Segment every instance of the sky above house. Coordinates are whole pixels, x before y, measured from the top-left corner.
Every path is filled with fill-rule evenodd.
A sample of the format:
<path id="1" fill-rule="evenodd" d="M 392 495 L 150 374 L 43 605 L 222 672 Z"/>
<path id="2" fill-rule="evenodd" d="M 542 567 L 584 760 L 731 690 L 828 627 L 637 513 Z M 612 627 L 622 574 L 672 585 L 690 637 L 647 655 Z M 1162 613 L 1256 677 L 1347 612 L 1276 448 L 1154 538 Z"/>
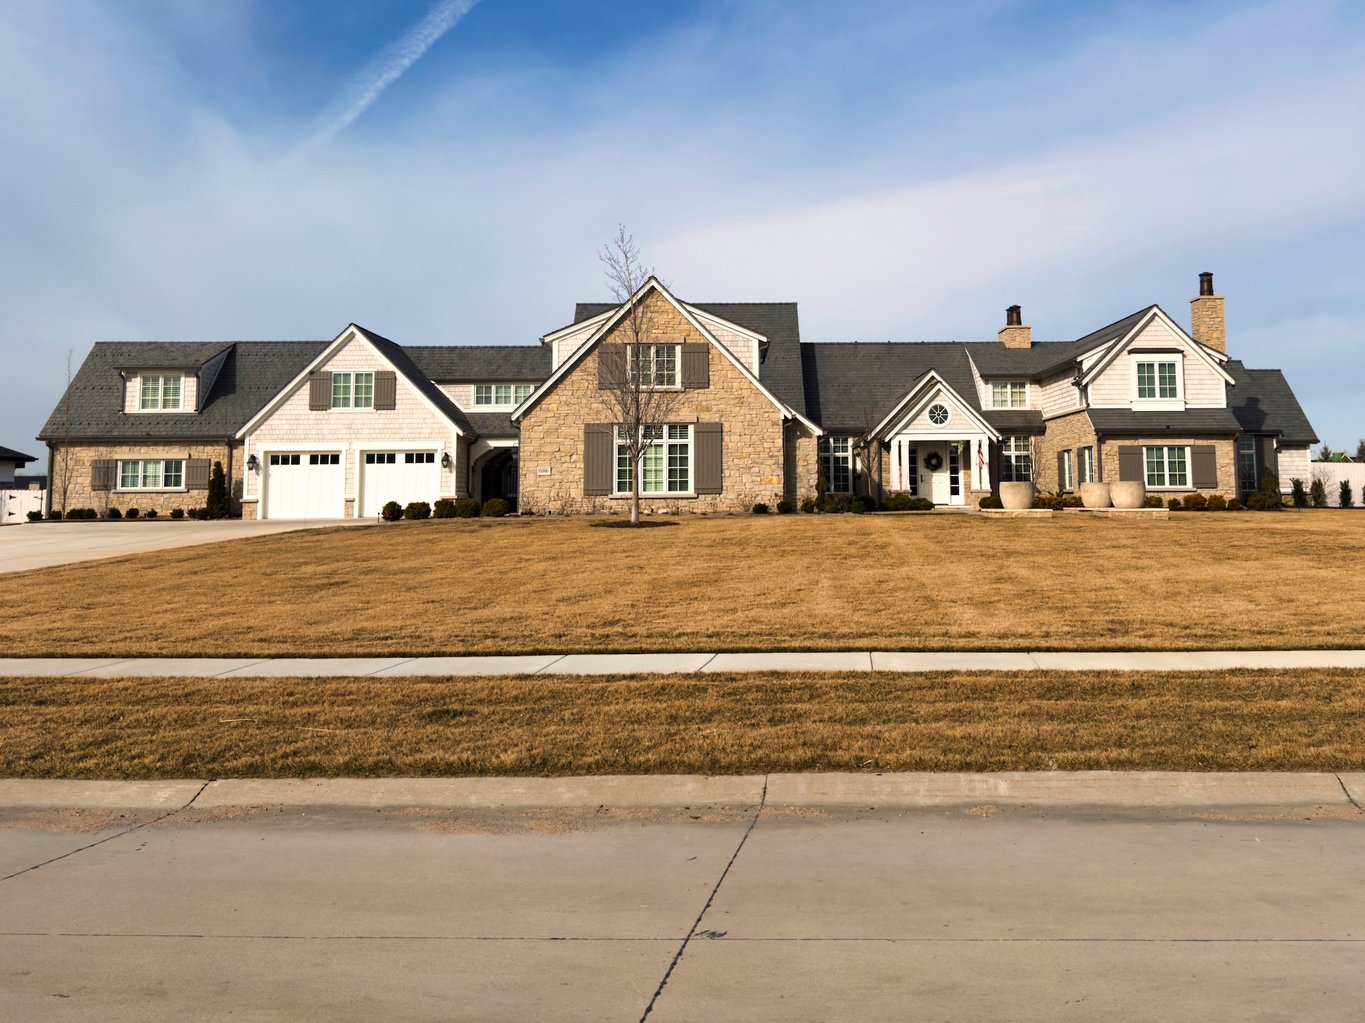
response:
<path id="1" fill-rule="evenodd" d="M 529 343 L 570 320 L 574 302 L 607 297 L 597 252 L 624 223 L 662 278 L 686 301 L 799 301 L 803 338 L 816 341 L 989 340 L 1016 302 L 1039 340 L 1073 339 L 1155 301 L 1186 326 L 1199 271 L 1211 270 L 1226 301 L 1230 353 L 1253 367 L 1282 367 L 1323 440 L 1352 450 L 1365 429 L 1359 382 L 1365 379 L 1365 3 L 961 0 L 945 3 L 718 0 L 571 3 L 546 0 L 234 0 L 220 4 L 167 0 L 6 0 L 0 4 L 0 444 L 41 455 L 34 437 L 62 392 L 68 355 L 76 368 L 97 339 L 330 339 L 352 320 L 404 344 Z"/>

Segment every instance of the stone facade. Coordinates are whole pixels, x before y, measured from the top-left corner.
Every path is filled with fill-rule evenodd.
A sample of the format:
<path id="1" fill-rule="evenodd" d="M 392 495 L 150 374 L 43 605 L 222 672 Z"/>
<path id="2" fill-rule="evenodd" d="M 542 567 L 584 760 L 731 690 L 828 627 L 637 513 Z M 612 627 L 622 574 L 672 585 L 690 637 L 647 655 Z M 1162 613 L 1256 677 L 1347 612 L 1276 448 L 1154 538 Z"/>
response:
<path id="1" fill-rule="evenodd" d="M 1191 300 L 1191 335 L 1196 341 L 1224 353 L 1227 351 L 1225 321 L 1224 298 L 1220 296 L 1208 295 L 1201 295 Z"/>
<path id="2" fill-rule="evenodd" d="M 1180 497 L 1187 493 L 1198 492 L 1209 496 L 1217 494 L 1229 499 L 1237 496 L 1237 485 L 1235 468 L 1235 442 L 1233 438 L 1124 438 L 1106 438 L 1102 445 L 1100 464 L 1102 468 L 1101 480 L 1110 482 L 1119 481 L 1119 447 L 1124 446 L 1214 446 L 1215 452 L 1218 487 L 1196 490 L 1192 488 L 1166 489 L 1151 491 L 1165 498 Z"/>
<path id="3" fill-rule="evenodd" d="M 689 512 L 744 512 L 760 501 L 774 506 L 784 493 L 785 433 L 782 412 L 719 351 L 711 349 L 709 387 L 678 391 L 666 418 L 669 423 L 723 423 L 722 493 L 715 495 L 681 496 L 673 495 L 642 496 L 643 510 L 674 514 Z M 606 392 L 598 387 L 598 355 L 603 345 L 622 344 L 628 339 L 624 325 L 618 325 L 522 418 L 520 444 L 520 509 L 530 514 L 629 513 L 630 496 L 587 496 L 584 492 L 584 425 L 615 420 Z M 655 293 L 646 298 L 649 343 L 700 343 L 706 340 L 672 304 Z M 799 465 L 804 445 L 795 437 L 796 459 Z"/>
<path id="4" fill-rule="evenodd" d="M 1035 484 L 1039 493 L 1054 493 L 1060 489 L 1057 459 L 1059 451 L 1072 450 L 1073 492 L 1079 492 L 1080 472 L 1080 459 L 1079 448 L 1096 445 L 1096 434 L 1086 412 L 1081 412 L 1045 421 L 1046 433 L 1033 439 Z"/>
<path id="5" fill-rule="evenodd" d="M 92 463 L 98 460 L 149 459 L 205 459 L 222 463 L 229 480 L 229 489 L 234 513 L 239 510 L 242 491 L 242 447 L 237 441 L 206 442 L 201 439 L 146 442 L 80 443 L 55 448 L 50 507 L 64 511 L 77 508 L 93 508 L 102 515 L 111 507 L 123 512 L 135 506 L 141 513 L 153 508 L 163 515 L 176 508 L 185 509 L 203 507 L 207 500 L 207 490 L 125 490 L 117 488 L 107 491 L 92 491 Z M 65 459 L 70 459 L 70 482 L 64 506 L 60 488 Z"/>

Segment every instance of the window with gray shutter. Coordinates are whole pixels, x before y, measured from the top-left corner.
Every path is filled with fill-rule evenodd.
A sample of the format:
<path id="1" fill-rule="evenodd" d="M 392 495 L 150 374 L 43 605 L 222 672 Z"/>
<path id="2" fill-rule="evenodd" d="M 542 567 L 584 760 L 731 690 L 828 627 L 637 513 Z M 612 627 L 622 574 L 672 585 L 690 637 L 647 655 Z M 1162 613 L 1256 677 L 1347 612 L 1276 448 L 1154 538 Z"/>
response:
<path id="1" fill-rule="evenodd" d="M 603 389 L 618 387 L 625 381 L 626 353 L 624 346 L 618 345 L 609 345 L 604 343 L 598 347 L 598 388 Z"/>
<path id="2" fill-rule="evenodd" d="M 723 489 L 723 429 L 720 423 L 697 423 L 694 427 L 695 457 L 695 468 L 694 485 L 696 494 L 721 494 Z"/>
<path id="3" fill-rule="evenodd" d="M 187 490 L 207 490 L 209 483 L 211 464 L 209 459 L 191 459 L 186 462 L 185 485 Z"/>
<path id="4" fill-rule="evenodd" d="M 1213 445 L 1191 446 L 1191 478 L 1192 486 L 1198 489 L 1216 489 L 1218 485 L 1216 450 Z"/>
<path id="5" fill-rule="evenodd" d="M 374 409 L 379 410 L 396 410 L 396 373 L 392 371 L 377 371 L 374 375 Z"/>
<path id="6" fill-rule="evenodd" d="M 607 424 L 586 424 L 584 428 L 584 496 L 605 496 L 613 493 L 613 480 L 615 465 L 614 428 Z"/>
<path id="7" fill-rule="evenodd" d="M 90 489 L 95 492 L 114 490 L 116 477 L 117 465 L 116 460 L 94 460 L 91 464 L 91 480 Z"/>
<path id="8" fill-rule="evenodd" d="M 311 411 L 325 411 L 331 409 L 332 399 L 332 374 L 328 372 L 315 372 L 309 375 L 309 407 Z"/>
<path id="9" fill-rule="evenodd" d="M 1145 476 L 1142 447 L 1134 445 L 1119 445 L 1119 481 L 1145 482 Z"/>
<path id="10" fill-rule="evenodd" d="M 711 346 L 705 342 L 697 344 L 683 344 L 682 349 L 681 385 L 685 389 L 694 389 L 709 388 L 709 363 Z"/>

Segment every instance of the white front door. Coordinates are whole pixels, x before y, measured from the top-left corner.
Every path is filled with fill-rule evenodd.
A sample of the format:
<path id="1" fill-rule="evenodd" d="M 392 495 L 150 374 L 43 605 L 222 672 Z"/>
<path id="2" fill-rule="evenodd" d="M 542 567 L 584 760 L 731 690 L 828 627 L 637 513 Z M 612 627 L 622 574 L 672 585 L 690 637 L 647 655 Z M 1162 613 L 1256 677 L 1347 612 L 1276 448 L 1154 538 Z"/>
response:
<path id="1" fill-rule="evenodd" d="M 341 519 L 344 515 L 344 469 L 339 452 L 281 453 L 268 455 L 264 478 L 264 518 L 281 520 L 300 519 Z"/>
<path id="2" fill-rule="evenodd" d="M 943 443 L 921 443 L 919 457 L 920 484 L 919 489 L 920 495 L 928 498 L 936 505 L 945 505 L 951 502 L 948 446 Z"/>
<path id="3" fill-rule="evenodd" d="M 360 518 L 377 517 L 384 505 L 392 500 L 405 507 L 409 503 L 423 501 L 433 505 L 439 496 L 440 486 L 439 470 L 434 451 L 392 451 L 388 452 L 366 452 L 361 455 Z"/>

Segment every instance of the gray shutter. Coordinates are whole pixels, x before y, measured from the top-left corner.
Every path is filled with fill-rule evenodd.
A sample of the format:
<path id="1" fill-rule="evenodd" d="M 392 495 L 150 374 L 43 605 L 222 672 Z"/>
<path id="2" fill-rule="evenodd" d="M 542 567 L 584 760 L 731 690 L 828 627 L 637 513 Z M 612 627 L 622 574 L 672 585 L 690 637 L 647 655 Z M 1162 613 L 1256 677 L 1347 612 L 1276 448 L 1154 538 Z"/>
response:
<path id="1" fill-rule="evenodd" d="M 396 410 L 396 373 L 392 371 L 377 371 L 374 377 L 374 409 L 379 410 Z"/>
<path id="2" fill-rule="evenodd" d="M 1142 447 L 1134 445 L 1119 445 L 1119 481 L 1145 482 L 1144 457 Z"/>
<path id="3" fill-rule="evenodd" d="M 613 492 L 615 461 L 615 451 L 614 428 L 608 424 L 586 424 L 584 428 L 584 496 L 606 496 Z"/>
<path id="4" fill-rule="evenodd" d="M 1215 447 L 1210 445 L 1191 447 L 1191 478 L 1193 487 L 1200 489 L 1216 489 L 1218 485 L 1216 453 Z"/>
<path id="5" fill-rule="evenodd" d="M 696 423 L 694 427 L 694 491 L 698 494 L 721 494 L 723 489 L 723 428 L 721 423 Z"/>
<path id="6" fill-rule="evenodd" d="M 211 462 L 207 459 L 191 459 L 186 462 L 185 482 L 187 490 L 208 490 Z"/>
<path id="7" fill-rule="evenodd" d="M 692 389 L 709 388 L 709 360 L 711 347 L 707 342 L 697 344 L 683 344 L 682 351 L 681 384 L 684 389 Z"/>
<path id="8" fill-rule="evenodd" d="M 1058 483 L 1057 488 L 1060 491 L 1067 489 L 1065 478 L 1065 451 L 1059 451 L 1057 455 L 1057 479 Z"/>
<path id="9" fill-rule="evenodd" d="M 311 411 L 324 411 L 331 408 L 332 388 L 332 374 L 328 372 L 314 372 L 309 377 L 309 407 Z"/>
<path id="10" fill-rule="evenodd" d="M 598 353 L 598 389 L 607 389 L 621 386 L 625 381 L 626 352 L 624 346 L 601 344 Z"/>
<path id="11" fill-rule="evenodd" d="M 110 491 L 114 489 L 115 479 L 117 468 L 117 462 L 113 460 L 94 460 L 91 464 L 91 480 L 90 489 L 94 492 Z"/>
<path id="12" fill-rule="evenodd" d="M 1268 436 L 1257 437 L 1257 448 L 1259 456 L 1259 473 L 1256 483 L 1258 489 L 1264 485 L 1265 477 L 1267 472 L 1274 472 L 1279 478 L 1278 455 L 1276 450 L 1274 437 Z"/>

